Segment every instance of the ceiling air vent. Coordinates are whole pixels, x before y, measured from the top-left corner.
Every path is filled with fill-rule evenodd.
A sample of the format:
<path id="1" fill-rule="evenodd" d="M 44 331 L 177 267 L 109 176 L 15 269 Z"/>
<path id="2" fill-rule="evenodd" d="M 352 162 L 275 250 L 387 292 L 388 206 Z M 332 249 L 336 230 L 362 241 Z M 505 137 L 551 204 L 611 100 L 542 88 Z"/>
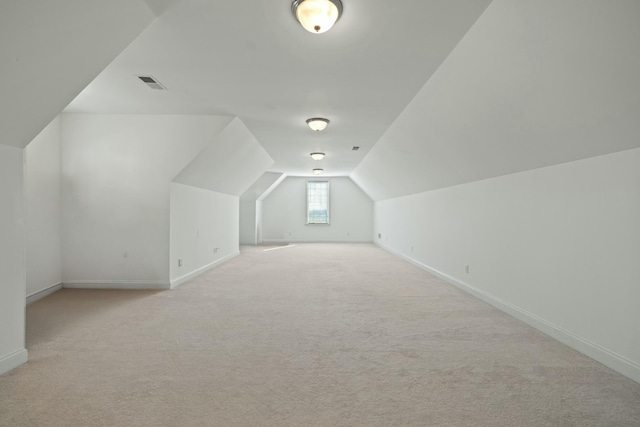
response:
<path id="1" fill-rule="evenodd" d="M 154 78 L 150 76 L 138 76 L 138 78 L 148 86 L 153 89 L 160 90 L 166 90 L 166 88 Z"/>
<path id="2" fill-rule="evenodd" d="M 358 151 L 360 147 L 358 146 L 353 146 L 352 149 L 352 151 Z"/>

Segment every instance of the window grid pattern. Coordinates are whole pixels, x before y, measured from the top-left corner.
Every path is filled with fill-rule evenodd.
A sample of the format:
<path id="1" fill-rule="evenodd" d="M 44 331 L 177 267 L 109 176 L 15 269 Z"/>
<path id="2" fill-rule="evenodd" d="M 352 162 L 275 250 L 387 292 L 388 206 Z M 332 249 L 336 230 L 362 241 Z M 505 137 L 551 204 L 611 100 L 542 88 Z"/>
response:
<path id="1" fill-rule="evenodd" d="M 307 224 L 329 224 L 329 181 L 307 181 Z"/>

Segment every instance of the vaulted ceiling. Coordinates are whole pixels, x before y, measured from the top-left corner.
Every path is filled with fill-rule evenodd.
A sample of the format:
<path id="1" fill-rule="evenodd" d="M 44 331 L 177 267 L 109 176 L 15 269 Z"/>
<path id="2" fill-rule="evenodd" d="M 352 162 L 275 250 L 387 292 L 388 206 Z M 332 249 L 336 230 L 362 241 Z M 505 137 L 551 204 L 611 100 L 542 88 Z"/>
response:
<path id="1" fill-rule="evenodd" d="M 7 0 L 0 4 L 0 53 L 3 59 L 0 83 L 0 143 L 23 147 L 61 111 L 96 113 L 221 115 L 238 118 L 274 161 L 267 172 L 305 176 L 320 164 L 329 176 L 350 175 L 373 199 L 379 200 L 633 148 L 640 147 L 640 57 L 637 53 L 640 37 L 640 2 L 633 0 L 414 0 L 392 3 L 376 0 L 344 0 L 344 14 L 332 30 L 322 35 L 309 34 L 293 19 L 289 0 L 217 1 L 209 0 L 112 0 L 108 2 L 68 0 L 30 2 Z M 332 120 L 326 131 L 316 134 L 306 127 L 305 120 L 318 115 Z M 137 78 L 150 74 L 167 88 L 166 92 L 150 89 Z M 309 157 L 312 150 L 328 153 L 319 164 Z"/>
<path id="2" fill-rule="evenodd" d="M 65 110 L 71 112 L 150 114 L 205 114 L 238 116 L 275 161 L 269 171 L 297 175 L 309 175 L 318 164 L 308 156 L 314 150 L 328 154 L 321 164 L 327 175 L 349 175 L 418 91 L 438 68 L 488 5 L 490 0 L 417 0 L 394 4 L 379 0 L 344 0 L 344 13 L 331 31 L 318 35 L 306 32 L 291 14 L 290 0 L 221 1 L 201 0 L 164 1 L 147 0 L 159 17 L 110 64 Z M 327 118 L 332 122 L 324 132 L 314 133 L 305 124 L 306 119 L 318 116 Z M 151 90 L 136 75 L 151 75 L 166 87 L 166 91 Z"/>
<path id="3" fill-rule="evenodd" d="M 41 131 L 134 39 L 154 20 L 156 16 L 142 0 L 111 0 L 107 2 L 76 0 L 40 1 L 4 0 L 0 3 L 0 144 L 24 148 Z"/>
<path id="4" fill-rule="evenodd" d="M 640 147 L 640 24 L 640 2 L 632 0 L 610 2 L 602 0 L 494 0 L 438 70 L 417 94 L 352 174 L 352 178 L 375 200 L 401 196 Z"/>

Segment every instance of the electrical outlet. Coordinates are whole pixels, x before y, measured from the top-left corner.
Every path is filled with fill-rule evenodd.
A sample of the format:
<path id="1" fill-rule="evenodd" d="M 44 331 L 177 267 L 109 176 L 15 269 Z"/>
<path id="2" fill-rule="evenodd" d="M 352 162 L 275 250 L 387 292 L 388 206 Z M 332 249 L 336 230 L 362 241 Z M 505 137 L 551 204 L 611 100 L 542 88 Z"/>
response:
<path id="1" fill-rule="evenodd" d="M 378 233 L 378 238 L 381 239 L 382 238 L 382 234 L 380 233 Z"/>
<path id="2" fill-rule="evenodd" d="M 178 266 L 181 267 L 183 263 L 182 259 L 178 259 Z"/>
<path id="3" fill-rule="evenodd" d="M 128 253 L 129 252 L 125 251 L 122 256 L 124 257 L 122 258 L 126 258 L 128 257 Z"/>
<path id="4" fill-rule="evenodd" d="M 470 270 L 469 265 L 466 265 L 465 268 L 466 273 L 469 274 Z"/>

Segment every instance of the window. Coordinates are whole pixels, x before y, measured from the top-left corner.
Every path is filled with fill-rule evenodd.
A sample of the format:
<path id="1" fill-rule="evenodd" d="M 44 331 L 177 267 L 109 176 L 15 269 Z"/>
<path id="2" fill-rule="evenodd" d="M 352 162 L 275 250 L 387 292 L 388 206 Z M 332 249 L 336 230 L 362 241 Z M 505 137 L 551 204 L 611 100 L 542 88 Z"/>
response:
<path id="1" fill-rule="evenodd" d="M 329 181 L 307 181 L 307 224 L 329 224 Z"/>

